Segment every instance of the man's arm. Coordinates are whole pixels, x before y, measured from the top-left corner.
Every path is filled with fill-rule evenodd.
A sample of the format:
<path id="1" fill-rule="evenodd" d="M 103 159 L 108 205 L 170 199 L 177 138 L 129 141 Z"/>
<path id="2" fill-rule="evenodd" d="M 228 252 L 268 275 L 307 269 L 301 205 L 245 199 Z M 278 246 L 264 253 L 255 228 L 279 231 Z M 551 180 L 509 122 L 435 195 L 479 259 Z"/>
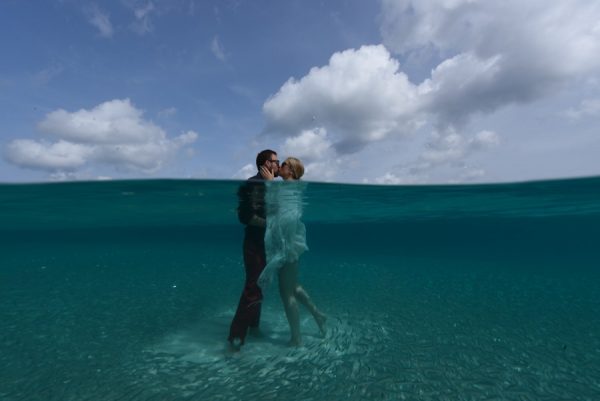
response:
<path id="1" fill-rule="evenodd" d="M 252 215 L 251 219 L 249 221 L 248 225 L 250 225 L 264 228 L 265 226 L 266 228 L 266 220 L 256 215 Z"/>
<path id="2" fill-rule="evenodd" d="M 266 223 L 264 215 L 264 183 L 261 181 L 250 180 L 241 185 L 238 191 L 239 204 L 238 209 L 238 217 L 240 222 L 245 225 L 260 227 L 266 227 Z"/>

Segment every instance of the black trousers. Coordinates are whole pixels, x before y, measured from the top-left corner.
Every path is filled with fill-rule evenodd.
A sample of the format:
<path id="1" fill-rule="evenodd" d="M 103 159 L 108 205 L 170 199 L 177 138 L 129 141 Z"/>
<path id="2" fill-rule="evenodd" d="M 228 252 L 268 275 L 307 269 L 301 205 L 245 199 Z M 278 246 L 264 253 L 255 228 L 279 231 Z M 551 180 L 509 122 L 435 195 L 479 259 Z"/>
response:
<path id="1" fill-rule="evenodd" d="M 244 286 L 236 312 L 230 327 L 228 340 L 231 342 L 238 337 L 241 341 L 244 345 L 246 335 L 249 327 L 258 327 L 260 319 L 261 307 L 263 296 L 262 291 L 257 283 L 258 279 L 266 264 L 266 259 L 264 241 L 264 232 L 255 233 L 247 231 L 244 238 L 243 247 L 244 264 L 246 277 Z"/>

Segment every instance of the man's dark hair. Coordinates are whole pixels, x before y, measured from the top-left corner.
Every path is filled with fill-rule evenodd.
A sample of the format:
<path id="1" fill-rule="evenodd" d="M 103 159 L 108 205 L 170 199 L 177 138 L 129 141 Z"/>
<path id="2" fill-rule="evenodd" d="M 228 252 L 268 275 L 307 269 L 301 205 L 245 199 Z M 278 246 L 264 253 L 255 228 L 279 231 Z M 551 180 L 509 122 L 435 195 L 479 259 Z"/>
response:
<path id="1" fill-rule="evenodd" d="M 265 149 L 267 150 L 264 150 L 259 153 L 258 154 L 256 158 L 256 165 L 259 170 L 262 165 L 264 165 L 267 160 L 270 160 L 272 155 L 276 155 L 278 154 L 274 151 L 269 149 Z"/>

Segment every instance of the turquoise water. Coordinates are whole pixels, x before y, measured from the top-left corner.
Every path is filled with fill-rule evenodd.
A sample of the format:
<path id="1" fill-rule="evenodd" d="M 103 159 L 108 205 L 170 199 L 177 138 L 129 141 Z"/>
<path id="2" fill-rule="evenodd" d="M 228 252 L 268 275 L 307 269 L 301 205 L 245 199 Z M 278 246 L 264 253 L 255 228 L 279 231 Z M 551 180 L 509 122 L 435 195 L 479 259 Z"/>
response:
<path id="1" fill-rule="evenodd" d="M 600 400 L 600 178 L 495 185 L 390 187 L 309 183 L 305 196 L 305 220 L 310 251 L 301 258 L 301 281 L 328 318 L 328 334 L 323 340 L 307 311 L 302 311 L 303 348 L 287 348 L 288 328 L 275 287 L 267 290 L 262 319 L 263 338 L 250 337 L 240 353 L 229 353 L 225 340 L 243 283 L 242 228 L 235 217 L 237 181 L 130 181 L 0 186 L 0 400 L 303 400 Z"/>

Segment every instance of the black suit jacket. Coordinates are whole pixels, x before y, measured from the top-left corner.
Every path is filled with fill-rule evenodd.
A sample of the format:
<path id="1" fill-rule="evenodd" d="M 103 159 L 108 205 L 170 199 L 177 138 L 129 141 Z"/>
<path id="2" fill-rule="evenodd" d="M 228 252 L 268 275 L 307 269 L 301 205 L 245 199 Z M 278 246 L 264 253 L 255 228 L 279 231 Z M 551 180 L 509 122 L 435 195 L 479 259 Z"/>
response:
<path id="1" fill-rule="evenodd" d="M 238 190 L 238 198 L 239 202 L 237 211 L 239 221 L 246 226 L 246 233 L 251 232 L 264 237 L 265 228 L 263 227 L 253 226 L 249 225 L 251 218 L 255 215 L 266 220 L 265 197 L 265 180 L 258 172 L 255 176 L 251 177 L 241 185 Z"/>

